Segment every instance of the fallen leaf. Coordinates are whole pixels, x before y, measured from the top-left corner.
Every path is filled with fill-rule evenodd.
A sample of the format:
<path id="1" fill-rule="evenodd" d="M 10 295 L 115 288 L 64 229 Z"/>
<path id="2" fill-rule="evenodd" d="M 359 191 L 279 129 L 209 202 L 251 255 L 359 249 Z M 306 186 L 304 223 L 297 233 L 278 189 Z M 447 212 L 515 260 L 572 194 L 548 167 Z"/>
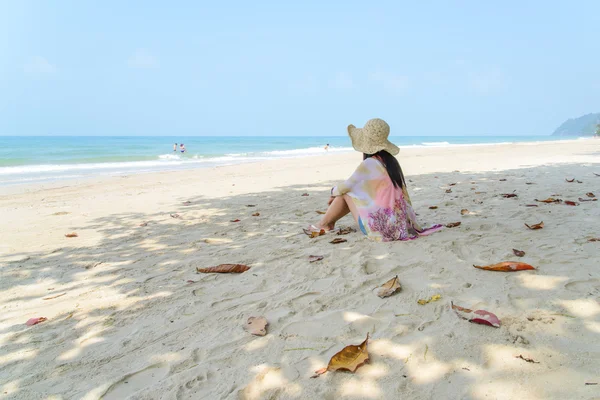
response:
<path id="1" fill-rule="evenodd" d="M 253 207 L 257 206 L 253 204 L 250 204 L 246 205 L 246 207 Z"/>
<path id="2" fill-rule="evenodd" d="M 264 336 L 267 334 L 266 327 L 268 323 L 265 317 L 259 316 L 261 317 L 249 317 L 244 327 L 246 331 L 254 335 L 260 336 Z"/>
<path id="3" fill-rule="evenodd" d="M 588 239 L 588 242 L 600 242 L 600 238 L 590 238 L 592 239 Z"/>
<path id="4" fill-rule="evenodd" d="M 180 215 L 175 213 L 174 214 L 170 214 L 171 217 L 176 219 L 180 218 Z"/>
<path id="5" fill-rule="evenodd" d="M 525 226 L 532 230 L 542 229 L 544 226 L 543 220 L 542 222 L 541 222 L 537 224 L 531 225 L 525 224 Z"/>
<path id="6" fill-rule="evenodd" d="M 593 201 L 597 201 L 598 199 L 596 198 L 584 199 L 580 197 L 579 200 L 581 202 Z"/>
<path id="7" fill-rule="evenodd" d="M 562 202 L 562 200 L 557 198 L 550 197 L 544 200 L 541 200 L 535 199 L 535 201 L 546 203 L 558 203 Z"/>
<path id="8" fill-rule="evenodd" d="M 309 196 L 309 194 L 308 193 L 304 193 L 300 196 Z"/>
<path id="9" fill-rule="evenodd" d="M 252 214 L 253 217 L 256 217 L 260 216 L 260 213 L 258 212 Z"/>
<path id="10" fill-rule="evenodd" d="M 532 185 L 536 183 L 530 182 L 526 182 L 526 185 Z"/>
<path id="11" fill-rule="evenodd" d="M 336 238 L 334 239 L 329 243 L 333 244 L 337 244 L 347 242 L 347 240 L 343 238 Z"/>
<path id="12" fill-rule="evenodd" d="M 473 323 L 482 324 L 498 328 L 500 327 L 500 321 L 496 315 L 490 312 L 483 310 L 473 310 L 458 306 L 451 302 L 451 306 L 458 316 Z"/>
<path id="13" fill-rule="evenodd" d="M 570 180 L 565 178 L 566 182 L 567 182 L 571 183 L 575 181 L 575 179 L 574 178 Z"/>
<path id="14" fill-rule="evenodd" d="M 310 255 L 308 258 L 309 262 L 312 263 L 322 260 L 324 257 L 325 256 L 315 255 Z"/>
<path id="15" fill-rule="evenodd" d="M 589 192 L 585 194 L 587 195 L 585 196 L 592 198 L 597 197 L 593 194 L 595 193 Z"/>
<path id="16" fill-rule="evenodd" d="M 513 193 L 508 193 L 504 194 L 501 194 L 502 197 L 507 198 L 511 198 L 518 197 L 517 194 Z"/>
<path id="17" fill-rule="evenodd" d="M 461 222 L 452 222 L 454 223 L 449 223 L 445 225 L 447 228 L 451 228 L 460 226 L 461 224 Z"/>
<path id="18" fill-rule="evenodd" d="M 140 227 L 144 227 L 148 225 L 148 223 L 146 222 L 141 222 L 143 223 L 139 224 Z"/>
<path id="19" fill-rule="evenodd" d="M 585 385 L 598 385 L 598 383 L 594 382 L 589 382 L 585 383 Z"/>
<path id="20" fill-rule="evenodd" d="M 382 285 L 379 289 L 377 293 L 377 295 L 381 298 L 389 297 L 390 296 L 400 290 L 401 290 L 401 286 L 398 279 L 398 278 L 397 274 L 395 277 L 389 280 Z"/>
<path id="21" fill-rule="evenodd" d="M 520 359 L 521 359 L 529 363 L 540 363 L 530 358 L 526 358 L 521 355 L 517 356 L 514 357 Z"/>
<path id="22" fill-rule="evenodd" d="M 27 326 L 31 326 L 47 321 L 47 318 L 45 317 L 39 317 L 35 318 L 30 318 L 26 323 Z"/>
<path id="23" fill-rule="evenodd" d="M 319 231 L 308 229 L 303 229 L 303 232 L 311 238 L 315 238 L 326 234 L 326 231 L 323 229 L 317 230 Z"/>
<path id="24" fill-rule="evenodd" d="M 232 220 L 229 221 L 235 223 L 242 221 L 239 219 L 234 219 Z"/>
<path id="25" fill-rule="evenodd" d="M 196 268 L 197 272 L 204 273 L 241 273 L 246 271 L 251 268 L 247 266 L 242 264 L 222 264 L 213 267 L 203 268 Z"/>
<path id="26" fill-rule="evenodd" d="M 461 211 L 461 215 L 464 215 L 469 214 L 469 210 L 467 209 L 462 209 Z"/>
<path id="27" fill-rule="evenodd" d="M 452 193 L 452 190 L 450 189 L 448 189 L 444 192 L 447 193 Z"/>
<path id="28" fill-rule="evenodd" d="M 527 204 L 526 207 L 540 207 L 538 205 L 534 204 Z"/>
<path id="29" fill-rule="evenodd" d="M 512 272 L 524 270 L 534 270 L 535 268 L 529 264 L 518 262 L 506 261 L 508 262 L 502 262 L 497 264 L 485 266 L 480 266 L 474 265 L 475 268 L 492 271 Z"/>
<path id="30" fill-rule="evenodd" d="M 195 283 L 197 282 L 193 280 L 187 280 L 186 283 L 190 284 Z"/>
<path id="31" fill-rule="evenodd" d="M 353 372 L 365 363 L 369 361 L 369 356 L 367 348 L 369 334 L 368 333 L 365 341 L 359 345 L 350 345 L 345 347 L 339 352 L 334 355 L 330 360 L 327 367 L 316 371 L 314 376 L 311 378 L 315 378 L 323 374 L 328 371 L 346 370 L 347 371 Z"/>
<path id="32" fill-rule="evenodd" d="M 186 205 L 191 205 L 192 204 L 191 201 L 187 201 L 183 202 L 183 205 L 188 206 Z"/>
<path id="33" fill-rule="evenodd" d="M 514 254 L 519 257 L 521 257 L 525 256 L 526 253 L 523 251 L 515 249 L 512 249 Z"/>
<path id="34" fill-rule="evenodd" d="M 430 206 L 429 209 L 433 210 L 438 209 L 438 206 Z"/>
<path id="35" fill-rule="evenodd" d="M 582 181 L 578 180 L 575 181 L 579 184 L 584 183 Z"/>
<path id="36" fill-rule="evenodd" d="M 357 231 L 353 228 L 351 227 L 347 227 L 345 228 L 340 228 L 337 233 L 337 235 L 344 235 L 356 232 Z"/>
<path id="37" fill-rule="evenodd" d="M 566 200 L 568 201 L 564 201 L 565 206 L 566 205 L 573 206 L 578 206 L 579 204 L 573 201 Z"/>
<path id="38" fill-rule="evenodd" d="M 504 178 L 502 179 L 498 180 L 502 182 L 504 181 L 506 181 L 508 180 Z"/>
<path id="39" fill-rule="evenodd" d="M 64 235 L 65 237 L 70 238 L 78 237 L 78 234 L 74 232 L 70 233 L 68 233 Z"/>
<path id="40" fill-rule="evenodd" d="M 417 303 L 421 305 L 423 305 L 428 304 L 428 303 L 437 301 L 441 299 L 441 295 L 437 294 L 434 295 L 426 299 L 421 299 L 417 300 Z"/>
<path id="41" fill-rule="evenodd" d="M 326 212 L 324 211 L 317 210 L 316 213 L 322 215 L 326 214 Z"/>
<path id="42" fill-rule="evenodd" d="M 451 183 L 449 184 L 447 185 L 449 186 L 454 186 L 458 183 Z"/>
<path id="43" fill-rule="evenodd" d="M 42 300 L 48 300 L 58 298 L 63 296 L 67 294 L 66 292 L 58 295 L 42 298 L 44 299 Z"/>

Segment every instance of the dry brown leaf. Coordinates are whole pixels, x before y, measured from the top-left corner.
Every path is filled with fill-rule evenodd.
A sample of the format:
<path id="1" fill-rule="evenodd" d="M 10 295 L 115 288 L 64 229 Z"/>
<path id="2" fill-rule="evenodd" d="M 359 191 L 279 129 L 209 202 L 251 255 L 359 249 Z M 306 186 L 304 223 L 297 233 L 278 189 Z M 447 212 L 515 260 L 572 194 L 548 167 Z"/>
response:
<path id="1" fill-rule="evenodd" d="M 323 374 L 328 371 L 346 370 L 347 371 L 353 372 L 365 363 L 369 361 L 369 356 L 367 348 L 369 336 L 368 333 L 365 341 L 359 345 L 350 345 L 345 347 L 331 358 L 327 367 L 316 371 L 314 376 L 311 378 L 315 378 Z"/>
<path id="2" fill-rule="evenodd" d="M 536 183 L 530 182 L 526 182 L 526 185 L 532 185 Z"/>
<path id="3" fill-rule="evenodd" d="M 316 213 L 322 215 L 326 214 L 326 212 L 324 211 L 317 210 Z"/>
<path id="4" fill-rule="evenodd" d="M 503 178 L 499 180 L 499 181 L 503 182 L 508 180 L 505 178 Z"/>
<path id="5" fill-rule="evenodd" d="M 588 242 L 600 242 L 600 238 L 590 238 L 592 239 L 588 239 Z"/>
<path id="6" fill-rule="evenodd" d="M 253 204 L 250 204 L 246 205 L 246 207 L 255 207 L 257 206 Z"/>
<path id="7" fill-rule="evenodd" d="M 433 210 L 438 209 L 438 206 L 430 206 L 429 209 Z"/>
<path id="8" fill-rule="evenodd" d="M 506 194 L 501 194 L 502 197 L 507 198 L 511 198 L 518 197 L 517 194 L 513 193 L 504 193 Z"/>
<path id="9" fill-rule="evenodd" d="M 526 207 L 540 207 L 538 205 L 534 204 L 527 204 Z"/>
<path id="10" fill-rule="evenodd" d="M 497 316 L 494 314 L 485 310 L 473 310 L 458 306 L 451 302 L 451 306 L 458 316 L 473 323 L 481 324 L 499 328 L 501 323 Z"/>
<path id="11" fill-rule="evenodd" d="M 389 280 L 380 287 L 377 293 L 377 295 L 381 298 L 389 297 L 390 296 L 400 290 L 401 290 L 401 286 L 398 279 L 398 278 L 397 274 L 395 277 Z"/>
<path id="12" fill-rule="evenodd" d="M 525 226 L 532 230 L 536 230 L 541 229 L 545 226 L 544 225 L 543 221 L 539 223 L 531 225 L 525 224 Z"/>
<path id="13" fill-rule="evenodd" d="M 67 294 L 66 292 L 58 295 L 42 298 L 44 299 L 42 300 L 49 300 L 61 297 Z"/>
<path id="14" fill-rule="evenodd" d="M 261 316 L 259 317 L 249 317 L 246 324 L 244 326 L 245 330 L 250 333 L 254 335 L 261 336 L 265 336 L 267 333 L 266 326 L 269 324 L 265 317 Z"/>
<path id="15" fill-rule="evenodd" d="M 566 179 L 565 177 L 566 182 L 567 182 L 571 183 L 575 181 L 575 179 L 574 178 L 569 180 L 570 179 Z"/>
<path id="16" fill-rule="evenodd" d="M 452 190 L 450 189 L 448 189 L 444 192 L 447 193 L 452 193 Z"/>
<path id="17" fill-rule="evenodd" d="M 337 244 L 347 242 L 347 240 L 343 238 L 336 238 L 334 239 L 329 243 L 333 244 Z"/>
<path id="18" fill-rule="evenodd" d="M 144 227 L 148 225 L 148 223 L 146 222 L 141 222 L 143 223 L 139 224 L 140 227 Z"/>
<path id="19" fill-rule="evenodd" d="M 540 363 L 536 361 L 531 358 L 527 358 L 522 356 L 523 355 L 518 355 L 520 356 L 515 356 L 515 358 L 521 359 L 529 363 Z"/>
<path id="20" fill-rule="evenodd" d="M 35 318 L 30 318 L 26 323 L 27 326 L 31 326 L 47 321 L 47 318 L 45 317 L 39 317 Z"/>
<path id="21" fill-rule="evenodd" d="M 229 221 L 235 223 L 242 221 L 239 219 L 234 219 L 232 220 Z"/>
<path id="22" fill-rule="evenodd" d="M 566 205 L 573 206 L 578 206 L 579 204 L 580 203 L 575 203 L 577 202 L 566 200 L 568 201 L 564 201 L 565 206 Z"/>
<path id="23" fill-rule="evenodd" d="M 318 230 L 312 229 L 303 229 L 303 231 L 305 234 L 311 238 L 315 238 L 326 234 L 326 231 L 323 229 Z"/>
<path id="24" fill-rule="evenodd" d="M 247 266 L 242 264 L 222 264 L 213 267 L 203 268 L 196 268 L 198 273 L 241 273 L 246 271 L 251 268 Z"/>
<path id="25" fill-rule="evenodd" d="M 509 272 L 513 272 L 525 270 L 535 270 L 535 268 L 528 264 L 520 262 L 515 262 L 509 261 L 507 262 L 502 262 L 497 264 L 485 266 L 480 266 L 474 265 L 474 267 L 479 269 L 492 271 Z"/>
<path id="26" fill-rule="evenodd" d="M 469 214 L 469 210 L 467 209 L 462 209 L 461 211 L 461 215 L 465 215 Z"/>
<path id="27" fill-rule="evenodd" d="M 591 198 L 585 199 L 580 197 L 579 200 L 581 202 L 593 201 L 597 201 L 599 199 L 595 198 Z"/>
<path id="28" fill-rule="evenodd" d="M 324 256 L 318 255 L 309 255 L 308 259 L 310 263 L 313 263 L 321 260 L 325 257 Z"/>
<path id="29" fill-rule="evenodd" d="M 447 228 L 451 228 L 460 226 L 461 224 L 461 222 L 452 222 L 454 223 L 449 223 L 445 225 Z"/>
<path id="30" fill-rule="evenodd" d="M 70 233 L 68 233 L 64 235 L 65 237 L 70 238 L 78 237 L 78 234 L 74 232 Z"/>
<path id="31" fill-rule="evenodd" d="M 309 196 L 309 194 L 308 193 L 304 193 L 300 196 Z"/>
<path id="32" fill-rule="evenodd" d="M 589 192 L 585 194 L 587 195 L 585 196 L 592 198 L 596 197 L 594 193 L 590 192 Z"/>
<path id="33" fill-rule="evenodd" d="M 525 256 L 526 253 L 524 251 L 515 249 L 512 249 L 514 254 L 519 257 L 521 257 Z"/>
<path id="34" fill-rule="evenodd" d="M 260 213 L 258 212 L 252 214 L 253 217 L 256 217 L 260 216 Z"/>
<path id="35" fill-rule="evenodd" d="M 562 202 L 562 200 L 557 198 L 550 197 L 544 200 L 541 200 L 535 199 L 535 201 L 546 203 L 558 203 Z"/>
<path id="36" fill-rule="evenodd" d="M 449 186 L 454 186 L 458 183 L 451 183 L 449 184 L 447 185 Z"/>
<path id="37" fill-rule="evenodd" d="M 353 228 L 351 227 L 347 227 L 345 228 L 340 228 L 337 233 L 337 235 L 344 235 L 356 232 L 357 231 Z"/>

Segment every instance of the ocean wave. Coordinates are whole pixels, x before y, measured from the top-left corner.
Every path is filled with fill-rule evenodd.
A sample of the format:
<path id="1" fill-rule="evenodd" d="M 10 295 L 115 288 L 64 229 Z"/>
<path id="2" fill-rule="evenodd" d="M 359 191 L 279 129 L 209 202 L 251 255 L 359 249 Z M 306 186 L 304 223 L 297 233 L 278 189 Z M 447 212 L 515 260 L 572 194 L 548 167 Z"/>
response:
<path id="1" fill-rule="evenodd" d="M 445 141 L 441 142 L 422 142 L 422 145 L 425 146 L 449 146 L 450 144 L 449 142 Z"/>

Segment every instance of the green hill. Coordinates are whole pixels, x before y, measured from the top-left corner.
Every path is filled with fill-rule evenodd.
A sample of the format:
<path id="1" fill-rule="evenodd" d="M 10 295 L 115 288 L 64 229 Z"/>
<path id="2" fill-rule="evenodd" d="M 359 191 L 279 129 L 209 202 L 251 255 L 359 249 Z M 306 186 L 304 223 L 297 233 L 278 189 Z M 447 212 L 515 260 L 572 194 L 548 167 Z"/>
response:
<path id="1" fill-rule="evenodd" d="M 592 136 L 596 133 L 597 126 L 600 122 L 600 113 L 591 113 L 577 118 L 569 119 L 562 124 L 554 131 L 553 136 Z"/>

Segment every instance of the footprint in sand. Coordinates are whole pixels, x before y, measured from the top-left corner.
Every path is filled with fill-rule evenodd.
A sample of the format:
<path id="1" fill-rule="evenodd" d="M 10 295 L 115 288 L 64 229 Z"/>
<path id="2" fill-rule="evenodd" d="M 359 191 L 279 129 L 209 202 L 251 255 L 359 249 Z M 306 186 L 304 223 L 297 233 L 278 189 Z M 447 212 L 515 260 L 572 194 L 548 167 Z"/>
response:
<path id="1" fill-rule="evenodd" d="M 123 399 L 149 386 L 155 384 L 167 375 L 169 371 L 169 366 L 166 362 L 152 365 L 137 372 L 127 375 L 117 382 L 110 386 L 106 392 L 100 397 L 104 400 L 112 400 Z"/>

